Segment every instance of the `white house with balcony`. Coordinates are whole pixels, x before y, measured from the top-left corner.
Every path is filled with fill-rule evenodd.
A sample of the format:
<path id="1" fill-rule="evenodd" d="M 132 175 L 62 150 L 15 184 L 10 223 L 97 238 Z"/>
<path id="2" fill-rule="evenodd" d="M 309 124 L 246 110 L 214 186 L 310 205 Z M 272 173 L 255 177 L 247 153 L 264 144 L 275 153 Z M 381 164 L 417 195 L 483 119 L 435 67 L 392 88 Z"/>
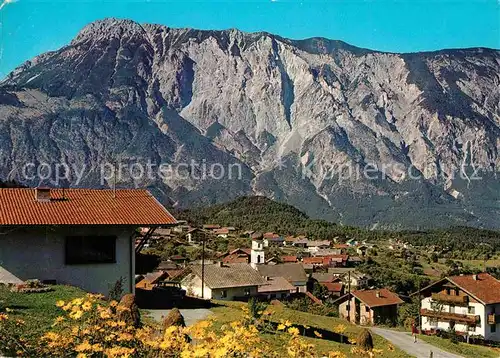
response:
<path id="1" fill-rule="evenodd" d="M 434 333 L 440 330 L 446 331 L 453 330 L 458 334 L 465 336 L 479 336 L 486 340 L 495 341 L 500 341 L 500 281 L 485 272 L 477 275 L 468 275 L 449 277 L 440 280 L 426 287 L 414 295 L 420 294 L 421 300 L 421 328 L 424 333 Z"/>

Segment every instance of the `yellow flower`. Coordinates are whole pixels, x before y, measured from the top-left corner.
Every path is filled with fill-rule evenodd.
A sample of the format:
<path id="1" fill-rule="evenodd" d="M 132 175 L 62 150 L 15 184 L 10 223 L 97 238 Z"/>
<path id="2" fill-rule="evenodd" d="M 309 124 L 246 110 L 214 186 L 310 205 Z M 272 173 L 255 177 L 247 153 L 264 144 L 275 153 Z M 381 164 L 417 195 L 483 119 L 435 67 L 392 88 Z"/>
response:
<path id="1" fill-rule="evenodd" d="M 8 318 L 9 318 L 7 314 L 0 313 L 0 322 L 3 321 L 8 320 Z"/>
<path id="2" fill-rule="evenodd" d="M 77 311 L 73 311 L 69 314 L 70 318 L 75 319 L 73 320 L 77 320 L 80 319 L 83 315 L 83 311 L 79 310 Z"/>
<path id="3" fill-rule="evenodd" d="M 83 304 L 83 298 L 78 298 L 74 299 L 72 302 L 71 301 L 72 305 L 79 306 Z"/>
<path id="4" fill-rule="evenodd" d="M 56 302 L 56 306 L 60 308 L 61 308 L 66 305 L 65 301 L 61 300 L 60 300 Z"/>
<path id="5" fill-rule="evenodd" d="M 388 350 L 392 352 L 393 350 L 394 352 L 394 346 L 391 344 L 388 345 Z"/>
<path id="6" fill-rule="evenodd" d="M 299 334 L 300 333 L 298 328 L 294 327 L 290 327 L 288 330 L 288 334 L 289 333 L 295 336 L 298 336 Z"/>
<path id="7" fill-rule="evenodd" d="M 319 332 L 315 331 L 314 330 L 314 335 L 319 338 L 322 338 L 322 336 Z"/>
<path id="8" fill-rule="evenodd" d="M 347 357 L 344 353 L 336 351 L 332 352 L 330 352 L 328 356 L 328 358 L 347 358 Z"/>
<path id="9" fill-rule="evenodd" d="M 277 328 L 277 330 L 281 330 L 279 331 L 284 330 L 285 330 L 286 326 L 283 324 L 279 324 Z"/>
<path id="10" fill-rule="evenodd" d="M 116 307 L 118 304 L 118 302 L 114 300 L 110 302 L 110 307 Z"/>
<path id="11" fill-rule="evenodd" d="M 100 318 L 103 319 L 110 319 L 111 317 L 110 313 L 107 311 L 101 311 L 100 314 Z"/>
<path id="12" fill-rule="evenodd" d="M 84 342 L 76 346 L 75 349 L 76 352 L 81 352 L 90 351 L 92 350 L 92 346 L 86 339 Z"/>
<path id="13" fill-rule="evenodd" d="M 87 354 L 83 353 L 79 353 L 76 357 L 77 358 L 87 358 Z"/>

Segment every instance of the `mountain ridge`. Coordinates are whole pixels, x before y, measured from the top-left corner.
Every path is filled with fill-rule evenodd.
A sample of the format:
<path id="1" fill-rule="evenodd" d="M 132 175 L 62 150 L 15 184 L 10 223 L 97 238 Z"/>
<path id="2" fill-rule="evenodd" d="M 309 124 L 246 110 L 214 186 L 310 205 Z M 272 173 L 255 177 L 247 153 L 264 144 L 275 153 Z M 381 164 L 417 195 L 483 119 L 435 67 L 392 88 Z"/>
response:
<path id="1" fill-rule="evenodd" d="M 388 53 L 362 49 L 334 40 L 289 40 L 273 35 L 235 31 L 176 30 L 163 26 L 108 19 L 87 25 L 68 46 L 37 57 L 14 70 L 0 85 L 0 177 L 34 185 L 39 182 L 19 179 L 22 163 L 60 162 L 90 169 L 77 185 L 108 186 L 112 183 L 99 177 L 99 164 L 119 161 L 177 165 L 193 160 L 209 164 L 240 165 L 242 180 L 197 180 L 192 175 L 184 177 L 134 179 L 129 175 L 119 180 L 118 185 L 150 187 L 161 200 L 181 206 L 222 202 L 242 196 L 259 194 L 297 206 L 313 217 L 369 227 L 419 228 L 428 226 L 467 225 L 497 228 L 500 224 L 490 213 L 500 214 L 500 200 L 497 176 L 500 142 L 500 52 L 496 50 L 470 49 L 406 54 Z M 369 179 L 358 174 L 370 166 L 376 166 L 377 178 Z M 471 179 L 477 170 L 484 179 L 476 182 Z M 401 212 L 416 212 L 414 217 L 401 217 Z M 74 177 L 63 185 L 75 185 Z M 419 174 L 418 180 L 409 179 L 412 174 Z"/>

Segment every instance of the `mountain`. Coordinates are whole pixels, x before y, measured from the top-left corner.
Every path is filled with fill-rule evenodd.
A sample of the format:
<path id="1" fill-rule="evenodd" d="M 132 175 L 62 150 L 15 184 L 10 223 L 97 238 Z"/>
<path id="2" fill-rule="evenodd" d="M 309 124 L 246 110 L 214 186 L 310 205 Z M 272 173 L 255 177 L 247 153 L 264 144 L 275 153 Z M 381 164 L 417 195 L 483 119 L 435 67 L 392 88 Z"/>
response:
<path id="1" fill-rule="evenodd" d="M 40 55 L 16 69 L 0 83 L 0 178 L 17 180 L 28 185 L 44 184 L 100 187 L 113 185 L 149 187 L 161 201 L 176 207 L 193 207 L 225 202 L 241 196 L 260 195 L 294 205 L 312 217 L 344 224 L 374 228 L 421 228 L 458 225 L 500 228 L 500 187 L 497 176 L 500 165 L 500 51 L 481 48 L 405 54 L 381 53 L 322 38 L 291 40 L 267 33 L 245 33 L 237 30 L 211 31 L 171 28 L 123 20 L 107 19 L 89 24 L 66 47 Z M 67 180 L 57 180 L 55 171 L 66 165 Z"/>

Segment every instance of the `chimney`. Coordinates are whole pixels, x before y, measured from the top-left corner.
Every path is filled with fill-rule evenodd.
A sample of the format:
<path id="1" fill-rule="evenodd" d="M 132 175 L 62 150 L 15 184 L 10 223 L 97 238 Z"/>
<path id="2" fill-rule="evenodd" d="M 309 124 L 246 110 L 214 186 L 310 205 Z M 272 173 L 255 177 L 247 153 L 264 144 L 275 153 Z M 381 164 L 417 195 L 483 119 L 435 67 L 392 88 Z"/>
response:
<path id="1" fill-rule="evenodd" d="M 478 280 L 478 276 L 479 275 L 475 274 L 471 277 L 473 277 L 473 280 L 477 281 Z"/>
<path id="2" fill-rule="evenodd" d="M 377 298 L 381 298 L 381 294 L 380 291 L 376 291 L 376 296 Z"/>
<path id="3" fill-rule="evenodd" d="M 36 188 L 35 191 L 35 200 L 39 202 L 50 202 L 51 198 L 51 192 L 50 188 Z"/>

